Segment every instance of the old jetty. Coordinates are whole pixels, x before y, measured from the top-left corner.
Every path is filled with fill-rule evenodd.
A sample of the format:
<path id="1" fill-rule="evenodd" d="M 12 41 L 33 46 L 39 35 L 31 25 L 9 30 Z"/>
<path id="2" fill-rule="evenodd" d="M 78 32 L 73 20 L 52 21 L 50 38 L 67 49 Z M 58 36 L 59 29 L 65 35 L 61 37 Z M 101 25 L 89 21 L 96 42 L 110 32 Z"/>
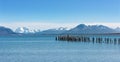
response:
<path id="1" fill-rule="evenodd" d="M 103 35 L 99 34 L 93 34 L 95 35 L 91 34 L 87 35 L 89 34 L 85 35 L 87 34 L 82 34 L 80 35 L 60 35 L 56 37 L 57 42 L 58 41 L 62 41 L 75 42 L 88 42 L 97 43 L 101 43 L 114 44 L 120 44 L 120 35 L 106 34 L 101 34 Z"/>

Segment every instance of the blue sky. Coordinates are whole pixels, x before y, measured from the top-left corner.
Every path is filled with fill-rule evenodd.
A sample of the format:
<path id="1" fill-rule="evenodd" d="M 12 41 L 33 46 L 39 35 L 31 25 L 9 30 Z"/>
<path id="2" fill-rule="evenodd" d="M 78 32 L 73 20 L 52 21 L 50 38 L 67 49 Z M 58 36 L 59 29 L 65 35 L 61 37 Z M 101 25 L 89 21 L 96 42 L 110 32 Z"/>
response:
<path id="1" fill-rule="evenodd" d="M 0 0 L 0 21 L 1 23 L 5 23 L 14 22 L 12 23 L 19 22 L 23 22 L 30 23 L 34 22 L 39 23 L 43 22 L 46 23 L 92 23 L 90 22 L 97 23 L 115 23 L 120 23 L 120 0 Z"/>

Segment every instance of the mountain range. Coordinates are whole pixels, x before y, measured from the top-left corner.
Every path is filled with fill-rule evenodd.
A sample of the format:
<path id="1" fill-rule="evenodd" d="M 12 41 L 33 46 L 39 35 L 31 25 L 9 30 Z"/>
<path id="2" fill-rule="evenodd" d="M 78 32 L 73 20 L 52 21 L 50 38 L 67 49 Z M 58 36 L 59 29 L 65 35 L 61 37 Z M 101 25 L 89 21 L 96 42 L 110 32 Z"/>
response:
<path id="1" fill-rule="evenodd" d="M 120 28 L 118 27 L 115 29 L 113 29 L 109 27 L 102 25 L 90 25 L 80 24 L 75 27 L 71 29 L 67 30 L 67 29 L 62 27 L 55 29 L 50 29 L 42 31 L 38 30 L 31 30 L 25 27 L 18 27 L 14 32 L 12 29 L 4 27 L 1 26 L 0 29 L 0 35 L 15 34 L 31 34 L 29 33 L 36 34 L 96 34 L 111 33 L 120 33 Z"/>
<path id="2" fill-rule="evenodd" d="M 39 32 L 35 33 L 38 34 L 61 34 L 67 31 L 67 29 L 62 27 L 61 27 L 57 29 L 50 29 Z"/>
<path id="3" fill-rule="evenodd" d="M 66 32 L 66 33 L 71 34 L 95 34 L 108 33 L 116 33 L 120 32 L 120 31 L 118 31 L 116 30 L 103 25 L 88 25 L 88 26 L 84 24 L 81 24 L 79 25 L 74 28 L 73 28 Z"/>

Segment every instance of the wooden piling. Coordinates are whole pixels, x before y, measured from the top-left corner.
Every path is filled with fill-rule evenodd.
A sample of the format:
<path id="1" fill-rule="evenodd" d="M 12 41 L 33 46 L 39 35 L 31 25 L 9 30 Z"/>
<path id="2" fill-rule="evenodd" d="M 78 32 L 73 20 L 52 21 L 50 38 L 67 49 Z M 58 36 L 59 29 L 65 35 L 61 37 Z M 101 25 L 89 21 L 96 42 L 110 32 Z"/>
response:
<path id="1" fill-rule="evenodd" d="M 98 43 L 102 44 L 101 43 L 114 44 L 118 44 L 116 43 L 120 44 L 120 38 L 113 38 L 109 37 L 105 36 L 107 37 L 103 36 L 105 37 L 100 36 L 100 37 L 93 36 L 91 37 L 92 36 L 83 35 L 77 36 L 79 35 L 60 35 L 58 36 L 54 39 L 58 41 L 62 41 L 75 42 L 87 42 Z"/>

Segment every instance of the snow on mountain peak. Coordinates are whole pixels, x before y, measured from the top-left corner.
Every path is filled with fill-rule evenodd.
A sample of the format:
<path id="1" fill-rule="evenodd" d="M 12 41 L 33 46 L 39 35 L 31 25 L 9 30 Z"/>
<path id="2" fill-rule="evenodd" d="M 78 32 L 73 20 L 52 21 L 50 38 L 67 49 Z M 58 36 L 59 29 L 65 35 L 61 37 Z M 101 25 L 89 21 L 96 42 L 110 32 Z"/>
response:
<path id="1" fill-rule="evenodd" d="M 56 30 L 66 30 L 68 28 L 61 27 Z"/>
<path id="2" fill-rule="evenodd" d="M 19 27 L 14 31 L 17 33 L 34 33 L 39 31 L 41 30 L 31 30 L 25 27 Z"/>

